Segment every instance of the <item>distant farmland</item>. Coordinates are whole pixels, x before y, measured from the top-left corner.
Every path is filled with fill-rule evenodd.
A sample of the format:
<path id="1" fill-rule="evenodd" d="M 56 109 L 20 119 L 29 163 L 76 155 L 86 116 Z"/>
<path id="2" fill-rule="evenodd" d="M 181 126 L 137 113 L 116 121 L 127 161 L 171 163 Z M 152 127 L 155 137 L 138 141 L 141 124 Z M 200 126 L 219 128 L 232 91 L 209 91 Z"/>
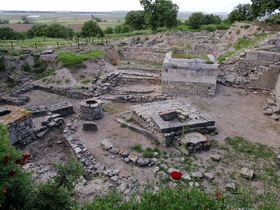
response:
<path id="1" fill-rule="evenodd" d="M 85 22 L 92 19 L 92 15 L 101 19 L 103 21 L 98 23 L 102 29 L 109 27 L 114 27 L 124 22 L 124 18 L 127 13 L 107 13 L 101 14 L 103 13 L 94 14 L 86 13 L 82 13 L 52 12 L 48 13 L 48 12 L 44 13 L 38 12 L 39 13 L 31 12 L 0 12 L 0 19 L 5 19 L 9 20 L 9 24 L 1 24 L 0 27 L 9 27 L 16 31 L 20 32 L 29 30 L 32 26 L 34 24 L 47 24 L 58 23 L 67 26 L 71 27 L 76 32 L 80 31 L 83 24 Z M 22 17 L 27 17 L 33 24 L 18 24 L 22 19 Z"/>

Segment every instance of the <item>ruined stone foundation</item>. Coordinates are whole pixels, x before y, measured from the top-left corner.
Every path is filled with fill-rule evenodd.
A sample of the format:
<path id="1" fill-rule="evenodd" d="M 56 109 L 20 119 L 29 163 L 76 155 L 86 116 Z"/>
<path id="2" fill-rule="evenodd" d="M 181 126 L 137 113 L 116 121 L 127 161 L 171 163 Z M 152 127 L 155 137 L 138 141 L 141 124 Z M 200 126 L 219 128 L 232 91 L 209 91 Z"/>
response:
<path id="1" fill-rule="evenodd" d="M 25 144 L 31 142 L 32 140 L 35 136 L 33 122 L 31 117 L 31 113 L 25 109 L 15 106 L 4 106 L 0 107 L 0 123 L 6 125 L 9 133 L 9 137 L 11 141 L 12 144 L 18 143 Z"/>

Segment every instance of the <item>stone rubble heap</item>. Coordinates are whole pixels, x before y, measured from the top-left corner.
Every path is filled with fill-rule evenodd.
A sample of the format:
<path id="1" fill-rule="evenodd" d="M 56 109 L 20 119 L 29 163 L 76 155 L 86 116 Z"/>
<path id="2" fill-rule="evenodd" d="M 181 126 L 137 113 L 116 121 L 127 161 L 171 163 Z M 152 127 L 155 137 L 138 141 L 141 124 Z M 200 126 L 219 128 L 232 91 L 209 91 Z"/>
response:
<path id="1" fill-rule="evenodd" d="M 263 114 L 271 117 L 273 120 L 278 121 L 280 117 L 280 107 L 276 102 L 275 97 L 273 97 L 273 94 L 271 98 L 267 98 L 267 100 L 265 104 L 263 106 L 264 111 Z"/>
<path id="2" fill-rule="evenodd" d="M 64 118 L 59 114 L 53 114 L 49 116 L 48 116 L 43 119 L 41 123 L 41 127 L 37 128 L 35 132 L 37 138 L 43 138 L 48 131 L 53 127 L 57 127 L 61 126 L 64 122 Z"/>
<path id="3" fill-rule="evenodd" d="M 101 175 L 105 177 L 104 181 L 111 181 L 111 188 L 116 188 L 120 191 L 126 195 L 128 195 L 139 185 L 139 181 L 134 178 L 120 175 L 120 171 L 116 170 L 112 170 L 108 169 L 106 165 L 102 163 L 95 159 L 84 145 L 81 140 L 80 140 L 74 135 L 78 127 L 73 124 L 67 124 L 63 132 L 63 135 L 69 148 L 72 153 L 77 159 L 77 160 L 83 164 L 84 168 L 84 177 L 89 180 L 93 176 L 97 176 Z"/>
<path id="4" fill-rule="evenodd" d="M 120 149 L 116 147 L 114 147 L 112 143 L 107 139 L 103 139 L 101 143 L 101 145 L 104 150 L 108 151 L 113 155 L 112 158 L 114 159 L 118 157 L 123 161 L 126 163 L 132 162 L 134 164 L 141 167 L 150 167 L 154 166 L 158 161 L 159 163 L 158 159 L 154 158 L 144 158 L 131 153 L 128 151 L 124 149 Z"/>

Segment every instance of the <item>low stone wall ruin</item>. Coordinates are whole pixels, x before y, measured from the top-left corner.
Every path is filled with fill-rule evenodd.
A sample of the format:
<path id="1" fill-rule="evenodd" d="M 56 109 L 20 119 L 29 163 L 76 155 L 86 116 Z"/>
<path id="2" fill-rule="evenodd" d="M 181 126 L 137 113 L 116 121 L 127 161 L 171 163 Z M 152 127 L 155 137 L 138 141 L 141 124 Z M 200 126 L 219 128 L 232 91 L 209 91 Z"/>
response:
<path id="1" fill-rule="evenodd" d="M 181 136 L 183 131 L 184 133 L 196 131 L 203 133 L 215 132 L 216 128 L 214 127 L 215 123 L 209 116 L 204 115 L 200 113 L 193 107 L 185 101 L 181 100 L 169 100 L 165 101 L 148 103 L 140 105 L 136 105 L 132 107 L 132 116 L 134 120 L 144 128 L 151 132 L 151 133 L 164 147 L 171 145 L 176 136 Z"/>
<path id="2" fill-rule="evenodd" d="M 163 66 L 162 75 L 162 93 L 170 95 L 179 95 L 183 96 L 192 95 L 213 96 L 215 95 L 217 78 L 218 72 L 218 64 L 207 64 L 206 61 L 198 59 L 176 59 L 171 57 L 171 52 L 166 55 Z"/>
<path id="3" fill-rule="evenodd" d="M 33 123 L 32 119 L 31 114 L 30 112 L 20 107 L 14 106 L 4 106 L 0 107 L 0 123 L 6 125 L 9 133 L 9 140 L 10 138 L 12 144 L 18 143 L 22 144 L 26 144 L 31 142 L 35 137 L 35 135 Z"/>
<path id="4" fill-rule="evenodd" d="M 279 73 L 278 79 L 276 83 L 275 89 L 276 101 L 279 107 L 280 107 L 280 75 Z"/>

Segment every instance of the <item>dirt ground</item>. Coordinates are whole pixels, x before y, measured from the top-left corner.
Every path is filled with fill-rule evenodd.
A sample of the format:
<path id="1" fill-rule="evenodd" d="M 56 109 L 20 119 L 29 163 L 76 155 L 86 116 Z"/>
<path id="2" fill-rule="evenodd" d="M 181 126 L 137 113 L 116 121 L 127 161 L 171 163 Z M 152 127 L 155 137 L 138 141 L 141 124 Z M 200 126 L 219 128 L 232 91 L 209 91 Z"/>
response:
<path id="1" fill-rule="evenodd" d="M 195 106 L 198 110 L 211 116 L 216 122 L 219 134 L 214 136 L 207 136 L 212 140 L 216 140 L 221 143 L 228 137 L 241 136 L 251 141 L 268 145 L 277 148 L 280 143 L 279 135 L 280 131 L 279 123 L 269 117 L 262 114 L 262 105 L 269 95 L 256 93 L 248 93 L 241 89 L 236 89 L 219 85 L 216 97 L 210 98 L 192 97 L 188 98 L 190 103 Z M 98 128 L 98 132 L 86 132 L 82 130 L 82 126 L 83 120 L 79 120 L 79 100 L 71 99 L 65 97 L 36 90 L 26 93 L 32 99 L 25 107 L 37 105 L 48 105 L 65 101 L 70 102 L 74 107 L 75 114 L 66 118 L 66 123 L 75 123 L 78 127 L 75 135 L 81 140 L 97 160 L 106 164 L 111 170 L 120 170 L 122 175 L 135 177 L 142 181 L 153 180 L 154 175 L 151 168 L 144 168 L 135 167 L 109 155 L 102 149 L 100 144 L 102 140 L 106 138 L 112 141 L 113 145 L 119 148 L 123 148 L 132 151 L 130 147 L 140 143 L 145 148 L 149 147 L 153 148 L 158 147 L 164 151 L 172 151 L 172 148 L 163 148 L 157 145 L 154 140 L 149 139 L 145 136 L 137 133 L 127 128 L 123 128 L 115 121 L 115 117 L 118 113 L 129 109 L 132 104 L 118 104 L 112 105 L 111 110 L 105 112 L 105 116 L 101 120 L 95 121 Z M 58 139 L 62 142 L 62 130 L 56 130 L 51 136 L 47 136 L 43 139 L 39 140 L 28 146 L 35 157 L 38 156 L 38 151 L 43 151 L 44 158 L 35 158 L 38 165 L 51 164 L 55 163 L 67 156 L 67 152 L 64 151 L 59 157 L 55 155 L 46 155 L 50 151 L 60 155 L 63 145 L 47 146 L 52 143 L 57 144 Z M 35 126 L 40 119 L 35 118 L 34 121 Z M 46 146 L 46 151 L 42 148 Z M 205 155 L 210 155 L 206 152 Z"/>

